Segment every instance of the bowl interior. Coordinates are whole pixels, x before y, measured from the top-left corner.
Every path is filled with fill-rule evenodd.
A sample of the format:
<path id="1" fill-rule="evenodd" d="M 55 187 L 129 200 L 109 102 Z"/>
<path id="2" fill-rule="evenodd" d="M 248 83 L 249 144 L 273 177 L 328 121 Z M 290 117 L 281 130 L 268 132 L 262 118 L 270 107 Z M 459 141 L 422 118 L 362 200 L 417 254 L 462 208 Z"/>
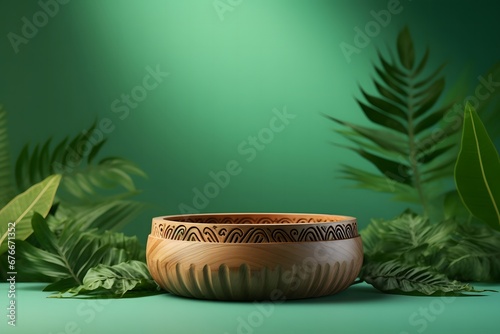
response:
<path id="1" fill-rule="evenodd" d="M 204 214 L 182 215 L 169 216 L 161 217 L 161 219 L 169 221 L 189 223 L 210 224 L 292 224 L 306 224 L 326 222 L 340 222 L 344 221 L 355 220 L 355 218 L 346 216 L 319 214 L 283 213 L 220 213 L 218 214 Z"/>

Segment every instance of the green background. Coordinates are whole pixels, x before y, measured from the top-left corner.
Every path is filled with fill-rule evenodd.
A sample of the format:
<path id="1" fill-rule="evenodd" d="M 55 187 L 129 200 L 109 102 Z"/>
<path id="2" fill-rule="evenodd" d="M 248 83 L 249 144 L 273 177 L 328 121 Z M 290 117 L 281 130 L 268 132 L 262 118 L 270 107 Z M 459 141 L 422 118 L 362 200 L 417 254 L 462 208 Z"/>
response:
<path id="1" fill-rule="evenodd" d="M 498 33 L 500 26 L 494 1 L 400 1 L 401 12 L 391 16 L 390 22 L 348 61 L 339 46 L 343 42 L 353 45 L 357 27 L 363 28 L 375 18 L 369 13 L 387 9 L 388 1 L 354 1 L 232 0 L 231 10 L 218 15 L 213 0 L 169 1 L 71 1 L 61 5 L 41 28 L 15 51 L 8 37 L 9 33 L 22 34 L 23 16 L 31 20 L 42 9 L 37 1 L 6 0 L 0 6 L 0 102 L 7 109 L 12 156 L 16 157 L 25 143 L 37 144 L 52 136 L 57 140 L 88 128 L 97 117 L 111 120 L 113 129 L 102 155 L 122 156 L 137 163 L 149 176 L 147 180 L 137 179 L 137 185 L 143 191 L 138 199 L 151 203 L 151 207 L 126 228 L 126 232 L 139 235 L 144 240 L 149 231 L 151 217 L 179 213 L 181 203 L 192 206 L 195 188 L 202 190 L 212 180 L 208 173 L 223 170 L 231 159 L 239 162 L 241 170 L 200 212 L 314 212 L 343 214 L 357 217 L 362 228 L 372 218 L 391 218 L 404 209 L 407 204 L 391 202 L 390 195 L 349 188 L 352 184 L 339 175 L 340 164 L 347 163 L 370 169 L 370 165 L 350 151 L 331 145 L 345 140 L 331 130 L 336 126 L 320 115 L 324 113 L 346 120 L 368 124 L 353 97 L 360 97 L 359 84 L 373 92 L 371 78 L 375 75 L 372 65 L 376 60 L 376 49 L 392 46 L 400 29 L 408 24 L 419 52 L 429 45 L 433 66 L 448 60 L 446 72 L 449 85 L 468 66 L 475 87 L 478 77 L 499 59 Z M 249 163 L 237 148 L 270 125 L 274 110 L 285 108 L 294 117 Z M 148 67 L 170 73 L 125 115 L 112 107 L 113 102 L 143 83 Z"/>
<path id="2" fill-rule="evenodd" d="M 145 241 L 153 216 L 179 213 L 181 203 L 192 206 L 194 188 L 201 189 L 211 181 L 210 172 L 222 171 L 229 161 L 237 160 L 242 170 L 200 212 L 245 212 L 250 211 L 335 213 L 356 216 L 361 227 L 366 226 L 370 218 L 391 218 L 403 210 L 407 204 L 391 202 L 390 195 L 349 188 L 352 183 L 342 179 L 338 171 L 342 163 L 373 168 L 353 153 L 331 144 L 344 142 L 321 112 L 349 121 L 368 124 L 353 98 L 360 97 L 359 84 L 371 91 L 377 49 L 392 46 L 399 30 L 408 24 L 418 50 L 430 46 L 432 66 L 448 61 L 446 69 L 447 85 L 451 85 L 465 68 L 469 68 L 473 84 L 498 60 L 500 54 L 498 9 L 495 1 L 459 1 L 401 0 L 402 10 L 348 62 L 338 45 L 344 43 L 354 44 L 355 27 L 363 28 L 374 19 L 370 12 L 388 9 L 388 1 L 222 0 L 236 4 L 220 18 L 211 0 L 143 1 L 107 0 L 67 1 L 16 53 L 8 38 L 9 33 L 21 34 L 24 16 L 30 20 L 42 9 L 37 1 L 3 0 L 0 5 L 0 102 L 7 109 L 12 156 L 16 157 L 25 143 L 33 145 L 53 136 L 56 141 L 89 127 L 96 117 L 111 120 L 113 127 L 101 156 L 121 156 L 136 162 L 149 176 L 147 180 L 137 179 L 137 185 L 142 191 L 138 199 L 151 203 L 151 207 L 125 229 Z M 280 304 L 251 333 L 469 333 L 473 332 L 496 333 L 494 320 L 498 307 L 498 294 L 490 293 L 488 297 L 459 298 L 449 303 L 440 299 L 384 295 L 362 283 L 336 296 Z M 185 299 L 167 294 L 133 300 L 91 301 L 46 299 L 41 284 L 18 284 L 18 328 L 7 327 L 5 317 L 0 327 L 13 333 L 108 332 L 236 333 L 240 320 L 256 314 L 257 306 L 251 303 L 226 303 Z M 237 148 L 269 126 L 274 116 L 273 109 L 283 110 L 295 116 L 249 163 Z M 142 84 L 148 68 L 157 68 L 170 74 L 123 118 L 123 114 L 114 112 L 112 103 Z M 0 285 L 1 308 L 5 307 L 8 284 Z M 426 319 L 421 310 L 431 310 L 431 317 Z"/>

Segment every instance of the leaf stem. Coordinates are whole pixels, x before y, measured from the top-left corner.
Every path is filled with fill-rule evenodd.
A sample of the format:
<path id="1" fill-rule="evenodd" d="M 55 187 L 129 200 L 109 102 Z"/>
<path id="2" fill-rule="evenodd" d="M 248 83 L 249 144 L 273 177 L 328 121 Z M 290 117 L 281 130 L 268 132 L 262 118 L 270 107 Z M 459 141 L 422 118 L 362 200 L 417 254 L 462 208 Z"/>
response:
<path id="1" fill-rule="evenodd" d="M 74 278 L 78 285 L 82 285 L 83 283 L 78 277 L 73 270 L 68 261 L 68 260 L 61 250 L 59 250 L 59 254 L 69 272 L 72 277 L 73 278 Z"/>

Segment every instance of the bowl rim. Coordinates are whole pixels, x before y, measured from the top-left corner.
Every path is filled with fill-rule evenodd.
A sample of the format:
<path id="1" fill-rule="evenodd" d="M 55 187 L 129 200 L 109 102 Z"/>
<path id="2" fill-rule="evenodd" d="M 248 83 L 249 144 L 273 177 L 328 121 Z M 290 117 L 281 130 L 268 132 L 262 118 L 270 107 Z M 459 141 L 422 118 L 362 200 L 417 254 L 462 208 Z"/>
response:
<path id="1" fill-rule="evenodd" d="M 151 226 L 151 234 L 170 240 L 178 240 L 223 243 L 244 243 L 310 241 L 333 240 L 349 239 L 359 234 L 356 217 L 327 214 L 305 213 L 260 213 L 205 213 L 162 216 L 153 218 Z M 189 222 L 189 219 L 195 220 Z"/>
<path id="2" fill-rule="evenodd" d="M 356 217 L 338 214 L 308 213 L 301 213 L 271 212 L 235 212 L 219 213 L 221 212 L 213 213 L 208 212 L 206 213 L 184 214 L 171 215 L 152 217 L 152 223 L 159 222 L 166 222 L 176 224 L 181 224 L 190 226 L 203 225 L 210 226 L 208 225 L 227 226 L 243 226 L 247 227 L 258 226 L 265 226 L 269 227 L 274 226 L 308 226 L 326 224 L 336 224 L 357 223 Z M 171 220 L 171 218 L 194 217 L 202 217 L 204 216 L 210 217 L 239 216 L 290 216 L 329 217 L 327 216 L 341 218 L 338 220 L 315 222 L 280 223 L 267 223 L 263 224 L 253 223 L 234 223 L 192 222 L 184 220 Z"/>

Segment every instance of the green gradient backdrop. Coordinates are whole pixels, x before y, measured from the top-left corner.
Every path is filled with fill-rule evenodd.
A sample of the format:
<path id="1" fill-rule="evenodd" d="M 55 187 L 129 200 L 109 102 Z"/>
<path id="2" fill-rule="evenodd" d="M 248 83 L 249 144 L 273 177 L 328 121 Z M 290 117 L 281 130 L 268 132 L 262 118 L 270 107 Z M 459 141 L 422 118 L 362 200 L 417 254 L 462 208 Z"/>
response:
<path id="1" fill-rule="evenodd" d="M 408 23 L 420 50 L 429 44 L 434 65 L 450 59 L 447 75 L 453 79 L 466 64 L 471 64 L 471 72 L 475 78 L 500 58 L 498 34 L 500 26 L 494 1 L 401 1 L 402 11 L 348 63 L 338 46 L 342 42 L 353 44 L 355 26 L 363 27 L 373 19 L 369 11 L 387 9 L 387 1 L 341 1 L 243 0 L 220 19 L 211 0 L 181 1 L 72 1 L 60 7 L 57 14 L 15 53 L 6 35 L 10 32 L 20 34 L 23 16 L 30 18 L 41 9 L 36 1 L 7 0 L 0 4 L 0 101 L 8 111 L 12 152 L 15 157 L 26 142 L 37 143 L 51 136 L 59 139 L 89 126 L 96 117 L 111 119 L 115 127 L 103 154 L 122 156 L 134 161 L 148 173 L 149 180 L 138 180 L 138 185 L 143 191 L 139 198 L 152 203 L 152 207 L 126 229 L 144 238 L 149 230 L 151 216 L 178 213 L 181 202 L 192 206 L 193 188 L 201 188 L 210 181 L 209 172 L 223 170 L 229 160 L 239 161 L 242 171 L 201 211 L 214 212 L 236 212 L 251 211 L 339 213 L 358 217 L 362 228 L 371 217 L 392 217 L 405 208 L 404 204 L 391 202 L 388 195 L 347 188 L 351 183 L 339 178 L 339 164 L 347 162 L 370 167 L 351 152 L 331 145 L 331 141 L 342 142 L 342 138 L 332 132 L 333 125 L 319 114 L 328 113 L 347 120 L 366 122 L 352 97 L 359 96 L 358 84 L 371 85 L 372 63 L 376 58 L 376 48 L 392 44 L 398 31 Z M 269 125 L 275 107 L 281 111 L 284 106 L 296 117 L 249 163 L 238 151 L 239 145 Z M 148 65 L 171 74 L 122 120 L 111 108 L 113 101 L 142 83 Z"/>

